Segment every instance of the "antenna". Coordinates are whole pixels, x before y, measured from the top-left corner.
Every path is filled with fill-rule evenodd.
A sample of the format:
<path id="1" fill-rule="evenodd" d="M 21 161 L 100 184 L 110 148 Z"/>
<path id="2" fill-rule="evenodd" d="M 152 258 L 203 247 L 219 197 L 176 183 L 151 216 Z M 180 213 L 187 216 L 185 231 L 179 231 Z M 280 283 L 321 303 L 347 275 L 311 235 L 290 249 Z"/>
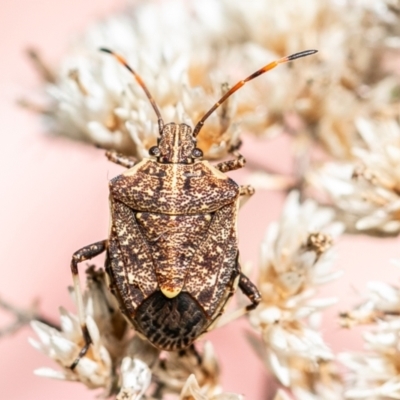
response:
<path id="1" fill-rule="evenodd" d="M 234 93 L 244 85 L 253 79 L 283 63 L 314 54 L 319 50 L 305 50 L 282 58 L 272 62 L 266 65 L 235 85 L 218 100 L 212 107 L 200 120 L 196 125 L 193 131 L 194 138 L 198 135 L 208 117 L 226 100 Z"/>
<path id="2" fill-rule="evenodd" d="M 113 51 L 106 48 L 100 48 L 99 50 L 106 53 L 110 54 L 116 58 L 118 62 L 127 68 L 134 76 L 139 85 L 141 86 L 149 100 L 158 118 L 159 132 L 161 134 L 164 124 L 161 114 L 157 105 L 154 99 L 147 88 L 142 79 L 128 64 L 126 60 L 121 56 Z"/>

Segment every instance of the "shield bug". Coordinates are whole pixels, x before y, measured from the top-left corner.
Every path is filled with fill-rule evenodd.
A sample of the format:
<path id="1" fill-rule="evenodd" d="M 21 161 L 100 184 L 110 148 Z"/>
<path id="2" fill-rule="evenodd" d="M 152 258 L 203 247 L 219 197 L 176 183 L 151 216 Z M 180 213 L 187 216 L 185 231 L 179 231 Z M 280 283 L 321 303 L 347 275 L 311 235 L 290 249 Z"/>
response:
<path id="1" fill-rule="evenodd" d="M 158 118 L 159 136 L 157 145 L 149 150 L 150 157 L 138 162 L 126 156 L 112 152 L 107 152 L 108 159 L 129 169 L 110 181 L 110 201 L 111 219 L 109 237 L 79 250 L 73 254 L 71 266 L 80 320 L 86 344 L 72 368 L 86 352 L 90 344 L 90 338 L 85 324 L 84 311 L 78 273 L 78 263 L 90 259 L 103 252 L 107 251 L 105 268 L 109 277 L 110 289 L 117 299 L 121 309 L 138 333 L 159 349 L 169 351 L 186 349 L 216 321 L 223 311 L 225 304 L 238 286 L 251 302 L 247 309 L 255 308 L 260 300 L 260 294 L 256 287 L 241 271 L 238 254 L 237 221 L 238 207 L 241 196 L 250 196 L 254 190 L 247 186 L 240 186 L 224 173 L 244 166 L 246 160 L 235 150 L 236 159 L 213 165 L 202 159 L 202 150 L 196 147 L 196 138 L 208 117 L 230 96 L 247 82 L 283 63 L 313 54 L 316 50 L 303 51 L 270 63 L 235 85 L 222 96 L 199 121 L 193 129 L 186 124 L 164 123 L 155 101 L 140 77 L 121 56 L 108 49 L 100 49 L 112 55 L 131 72 L 146 94 Z"/>

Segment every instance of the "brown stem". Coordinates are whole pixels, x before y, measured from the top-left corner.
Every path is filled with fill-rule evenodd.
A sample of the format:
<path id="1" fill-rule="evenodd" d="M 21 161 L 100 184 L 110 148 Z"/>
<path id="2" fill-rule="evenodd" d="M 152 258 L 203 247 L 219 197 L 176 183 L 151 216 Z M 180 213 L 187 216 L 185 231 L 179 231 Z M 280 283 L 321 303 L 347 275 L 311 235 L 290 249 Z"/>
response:
<path id="1" fill-rule="evenodd" d="M 49 66 L 45 63 L 37 50 L 33 48 L 30 47 L 26 49 L 26 52 L 33 65 L 38 72 L 39 74 L 46 82 L 53 83 L 56 81 L 55 75 Z"/>
<path id="2" fill-rule="evenodd" d="M 35 301 L 31 307 L 27 309 L 22 309 L 18 308 L 7 302 L 4 299 L 0 298 L 0 308 L 10 313 L 15 318 L 13 322 L 5 326 L 0 328 L 0 338 L 10 335 L 16 332 L 23 327 L 28 324 L 33 320 L 37 320 L 46 324 L 47 325 L 59 330 L 61 330 L 59 326 L 38 312 L 37 307 L 37 302 Z"/>

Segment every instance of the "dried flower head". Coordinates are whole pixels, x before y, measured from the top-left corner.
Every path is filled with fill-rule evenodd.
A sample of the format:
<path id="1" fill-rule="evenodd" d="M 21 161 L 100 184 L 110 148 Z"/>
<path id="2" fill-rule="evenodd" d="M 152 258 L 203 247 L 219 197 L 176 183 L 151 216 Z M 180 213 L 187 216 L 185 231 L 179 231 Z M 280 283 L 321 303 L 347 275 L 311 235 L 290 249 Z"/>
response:
<path id="1" fill-rule="evenodd" d="M 140 400 L 148 388 L 151 382 L 151 372 L 148 366 L 142 361 L 138 359 L 133 359 L 129 357 L 125 357 L 122 362 L 121 366 L 121 370 L 122 380 L 121 389 L 116 398 L 116 400 Z"/>
<path id="2" fill-rule="evenodd" d="M 359 119 L 357 123 L 358 130 L 363 141 L 364 147 L 354 147 L 352 151 L 355 161 L 350 163 L 333 162 L 325 164 L 318 173 L 311 181 L 323 188 L 328 192 L 332 199 L 333 204 L 340 210 L 349 229 L 353 229 L 373 234 L 397 234 L 400 230 L 400 199 L 399 195 L 400 185 L 399 161 L 400 153 L 400 125 L 397 121 L 392 119 L 375 122 Z"/>
<path id="3" fill-rule="evenodd" d="M 85 343 L 79 321 L 77 317 L 64 309 L 60 307 L 60 317 L 61 327 L 57 329 L 38 321 L 33 321 L 31 325 L 41 342 L 31 339 L 30 342 L 34 347 L 54 360 L 63 368 L 59 372 L 45 367 L 34 372 L 39 375 L 59 379 L 75 381 L 80 381 L 90 388 L 104 388 L 106 396 L 112 393 L 118 380 L 114 366 L 120 363 L 122 355 L 127 348 L 126 330 L 127 324 L 119 311 L 116 301 L 107 290 L 103 271 L 96 271 L 92 266 L 88 270 L 88 290 L 85 297 L 86 311 L 86 322 L 92 343 L 88 352 L 80 360 L 75 369 L 70 368 L 77 358 Z"/>
<path id="4" fill-rule="evenodd" d="M 84 342 L 79 323 L 76 318 L 65 310 L 61 308 L 61 331 L 37 321 L 32 322 L 32 327 L 42 342 L 40 343 L 32 339 L 29 341 L 34 347 L 54 360 L 65 369 L 61 372 L 46 368 L 39 369 L 35 371 L 37 375 L 66 380 L 75 381 L 80 381 L 90 388 L 95 388 L 102 387 L 107 389 L 111 389 L 113 382 L 112 365 L 111 358 L 106 348 L 101 344 L 98 329 L 94 321 L 91 317 L 87 317 L 86 321 L 90 335 L 93 339 L 93 344 L 91 352 L 88 352 L 80 361 L 74 371 L 69 368 L 77 358 L 81 349 L 83 348 Z"/>
<path id="5" fill-rule="evenodd" d="M 345 391 L 345 399 L 359 399 L 378 400 L 395 399 L 400 396 L 400 372 L 398 366 L 399 350 L 399 323 L 397 320 L 397 324 L 393 323 L 389 324 L 384 323 L 376 331 L 365 334 L 364 339 L 368 351 L 363 353 L 343 353 L 338 356 L 339 360 L 352 372 L 348 385 L 349 389 Z"/>
<path id="6" fill-rule="evenodd" d="M 341 324 L 345 327 L 351 327 L 359 325 L 372 324 L 380 324 L 381 321 L 389 322 L 400 317 L 400 287 L 398 286 L 378 281 L 370 281 L 367 286 L 367 292 L 365 300 L 351 310 L 341 314 Z M 392 260 L 392 262 L 395 266 L 400 267 L 400 260 Z"/>
<path id="7" fill-rule="evenodd" d="M 255 110 L 255 116 L 263 115 L 263 129 L 261 125 L 254 131 L 262 132 L 269 127 L 275 131 L 277 127 L 286 127 L 287 131 L 308 137 L 321 143 L 328 152 L 336 157 L 351 158 L 351 147 L 358 139 L 353 121 L 356 115 L 380 115 L 390 113 L 398 96 L 400 84 L 399 76 L 389 76 L 386 59 L 387 17 L 364 2 L 343 2 L 331 1 L 321 2 L 314 0 L 294 4 L 288 0 L 282 1 L 270 1 L 266 7 L 265 0 L 256 0 L 248 4 L 240 1 L 224 1 L 231 41 L 242 44 L 247 63 L 253 68 L 253 63 L 260 65 L 268 53 L 280 57 L 300 49 L 311 48 L 319 49 L 319 54 L 294 64 L 290 68 L 282 68 L 249 88 L 246 106 Z"/>
<path id="8" fill-rule="evenodd" d="M 250 318 L 251 323 L 262 335 L 263 345 L 252 338 L 253 344 L 259 349 L 263 347 L 264 360 L 283 385 L 288 386 L 302 398 L 318 398 L 324 393 L 325 398 L 335 398 L 339 391 L 340 384 L 332 361 L 334 356 L 312 322 L 320 311 L 334 303 L 336 299 L 312 299 L 316 292 L 316 286 L 327 282 L 338 277 L 341 272 L 330 272 L 334 255 L 332 245 L 332 239 L 342 232 L 342 224 L 333 222 L 333 210 L 319 208 L 315 202 L 308 200 L 302 204 L 299 203 L 299 194 L 293 191 L 287 199 L 280 221 L 272 224 L 269 228 L 265 240 L 262 245 L 261 266 L 259 284 L 262 300 L 258 308 L 251 313 Z"/>
<path id="9" fill-rule="evenodd" d="M 276 394 L 273 400 L 292 400 L 287 393 L 280 389 L 279 389 Z"/>
<path id="10" fill-rule="evenodd" d="M 216 66 L 218 59 L 211 43 L 200 11 L 194 6 L 175 0 L 163 4 L 139 3 L 132 14 L 112 17 L 90 28 L 82 41 L 83 45 L 76 46 L 66 58 L 57 72 L 44 67 L 35 54 L 35 63 L 40 65 L 40 70 L 45 71 L 47 104 L 42 111 L 50 123 L 50 131 L 141 158 L 148 156 L 148 149 L 156 143 L 158 132 L 156 116 L 145 94 L 129 73 L 113 59 L 98 53 L 98 47 L 108 47 L 122 54 L 139 74 L 155 99 L 166 122 L 188 123 L 192 127 L 229 88 L 225 78 L 218 77 L 214 71 L 221 71 Z M 199 145 L 207 158 L 220 158 L 239 144 L 238 132 L 233 121 L 235 107 L 228 100 L 221 108 L 208 119 L 198 138 Z M 175 26 L 180 26 L 182 30 L 177 30 Z"/>
<path id="11" fill-rule="evenodd" d="M 60 307 L 61 325 L 58 329 L 37 321 L 31 323 L 41 342 L 31 339 L 30 343 L 36 348 L 54 360 L 63 368 L 60 372 L 47 368 L 41 368 L 34 372 L 40 376 L 73 381 L 79 381 L 91 388 L 104 388 L 104 397 L 120 391 L 120 398 L 133 399 L 139 399 L 149 386 L 151 378 L 151 372 L 146 362 L 150 365 L 157 360 L 159 352 L 131 333 L 125 320 L 119 310 L 118 304 L 107 288 L 104 270 L 95 270 L 92 265 L 87 271 L 87 284 L 88 288 L 85 294 L 85 302 L 86 322 L 92 342 L 87 353 L 80 359 L 75 368 L 71 368 L 85 344 L 78 318 L 64 309 Z"/>
<path id="12" fill-rule="evenodd" d="M 400 287 L 382 282 L 369 282 L 368 287 L 367 298 L 359 305 L 352 310 L 341 315 L 343 325 L 347 327 L 363 324 L 373 324 L 372 329 L 363 334 L 366 352 L 346 352 L 339 355 L 339 359 L 351 372 L 348 381 L 348 389 L 345 393 L 345 397 L 351 399 L 365 399 L 382 400 L 390 398 L 398 398 L 400 394 L 400 369 L 399 365 L 400 331 Z M 400 267 L 400 262 L 396 260 L 394 264 Z"/>
<path id="13" fill-rule="evenodd" d="M 32 326 L 41 341 L 30 340 L 32 345 L 58 363 L 62 369 L 57 371 L 49 368 L 42 368 L 35 371 L 39 375 L 52 378 L 81 382 L 91 389 L 100 388 L 104 389 L 104 396 L 117 395 L 117 400 L 138 400 L 144 398 L 177 398 L 191 392 L 195 399 L 231 399 L 223 396 L 219 380 L 220 375 L 218 363 L 211 343 L 205 342 L 199 351 L 193 346 L 186 351 L 174 352 L 161 352 L 135 334 L 121 314 L 116 301 L 108 289 L 103 269 L 97 270 L 92 266 L 87 269 L 87 289 L 84 296 L 86 319 L 87 326 L 92 342 L 87 353 L 79 361 L 74 369 L 70 367 L 77 359 L 85 343 L 78 317 L 61 308 L 61 327 L 53 327 L 38 321 L 33 321 Z M 232 399 L 241 399 L 241 397 L 232 397 Z"/>
<path id="14" fill-rule="evenodd" d="M 170 0 L 162 4 L 140 2 L 128 13 L 110 18 L 90 28 L 79 45 L 72 49 L 57 72 L 44 67 L 35 53 L 34 60 L 46 80 L 47 104 L 43 111 L 51 123 L 52 131 L 142 158 L 146 156 L 148 148 L 155 143 L 157 133 L 155 116 L 144 93 L 121 67 L 97 54 L 97 48 L 107 46 L 123 54 L 143 78 L 160 107 L 165 120 L 188 123 L 193 126 L 210 107 L 235 82 L 220 75 L 234 72 L 238 80 L 253 72 L 270 60 L 307 48 L 320 48 L 319 55 L 278 71 L 243 90 L 233 106 L 233 98 L 209 119 L 199 138 L 199 144 L 207 158 L 220 158 L 239 143 L 236 125 L 239 121 L 245 130 L 260 134 L 285 127 L 290 131 L 310 134 L 321 141 L 332 155 L 349 158 L 351 145 L 356 138 L 353 117 L 361 112 L 375 113 L 390 106 L 399 80 L 394 78 L 386 79 L 385 71 L 380 62 L 385 32 L 384 17 L 361 4 L 339 4 L 335 1 L 321 2 L 314 0 L 294 6 L 289 0 L 269 2 L 267 8 L 264 0 L 257 0 L 245 4 L 239 0 L 218 2 L 211 0 L 203 2 L 201 7 L 193 1 Z"/>
<path id="15" fill-rule="evenodd" d="M 204 396 L 212 396 L 221 392 L 219 380 L 220 375 L 219 366 L 211 342 L 205 342 L 201 353 L 192 348 L 183 353 L 177 352 L 173 352 L 167 353 L 162 357 L 160 362 L 155 371 L 160 381 L 163 385 L 163 392 L 168 393 L 178 393 L 182 391 L 184 386 L 192 374 L 194 374 L 195 379 L 201 387 L 201 391 Z"/>
<path id="16" fill-rule="evenodd" d="M 237 394 L 231 393 L 222 393 L 215 395 L 211 396 L 204 394 L 204 390 L 200 387 L 194 375 L 190 375 L 185 384 L 183 388 L 180 396 L 180 400 L 243 400 L 243 396 Z"/>
<path id="17" fill-rule="evenodd" d="M 351 310 L 341 314 L 341 322 L 344 327 L 352 327 L 357 325 L 374 324 L 378 324 L 383 321 L 390 322 L 400 317 L 400 286 L 389 284 L 384 282 L 376 281 L 368 282 L 367 289 L 367 298 L 360 304 L 355 307 Z M 400 260 L 392 260 L 392 264 L 393 264 L 400 268 Z"/>

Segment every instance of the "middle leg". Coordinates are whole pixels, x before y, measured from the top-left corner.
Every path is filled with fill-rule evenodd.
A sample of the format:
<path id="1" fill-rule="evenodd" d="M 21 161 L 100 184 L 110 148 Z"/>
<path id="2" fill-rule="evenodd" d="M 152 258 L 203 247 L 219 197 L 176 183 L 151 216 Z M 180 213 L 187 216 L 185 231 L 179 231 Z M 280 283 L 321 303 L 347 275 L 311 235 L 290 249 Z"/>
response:
<path id="1" fill-rule="evenodd" d="M 240 197 L 241 195 L 240 202 L 240 208 L 246 203 L 255 192 L 255 189 L 250 185 L 241 185 L 240 188 Z"/>
<path id="2" fill-rule="evenodd" d="M 215 165 L 215 168 L 224 173 L 227 172 L 242 168 L 246 163 L 246 161 L 244 157 L 237 151 L 233 151 L 233 155 L 237 156 L 236 157 L 235 159 L 222 162 Z"/>

